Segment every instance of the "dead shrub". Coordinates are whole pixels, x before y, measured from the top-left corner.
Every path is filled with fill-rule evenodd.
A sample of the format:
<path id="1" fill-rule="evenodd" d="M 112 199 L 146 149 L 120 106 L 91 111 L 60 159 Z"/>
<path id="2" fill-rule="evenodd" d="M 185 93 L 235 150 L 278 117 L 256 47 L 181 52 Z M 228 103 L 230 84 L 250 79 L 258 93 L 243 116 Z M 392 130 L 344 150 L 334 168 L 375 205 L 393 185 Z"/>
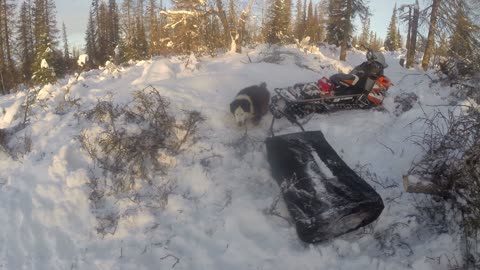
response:
<path id="1" fill-rule="evenodd" d="M 109 178 L 115 191 L 124 191 L 131 190 L 138 181 L 143 180 L 150 184 L 153 177 L 157 174 L 166 174 L 168 165 L 158 157 L 162 154 L 169 156 L 178 154 L 187 141 L 195 139 L 199 123 L 206 119 L 197 111 L 184 111 L 185 119 L 177 123 L 177 119 L 168 112 L 169 102 L 161 96 L 157 89 L 149 87 L 140 91 L 135 92 L 133 101 L 129 104 L 125 105 L 114 104 L 110 101 L 99 101 L 94 108 L 84 113 L 85 117 L 101 126 L 102 131 L 92 135 L 85 129 L 78 138 L 83 148 L 103 171 L 104 177 Z M 177 134 L 183 134 L 180 138 Z"/>
<path id="2" fill-rule="evenodd" d="M 167 204 L 168 196 L 172 193 L 176 183 L 166 177 L 172 158 L 187 149 L 187 144 L 196 142 L 199 125 L 206 119 L 198 111 L 184 111 L 184 119 L 178 119 L 168 110 L 169 102 L 153 87 L 148 87 L 140 91 L 135 92 L 133 100 L 126 105 L 114 104 L 110 99 L 99 101 L 92 109 L 79 114 L 92 123 L 88 129 L 84 129 L 78 137 L 81 147 L 95 163 L 90 172 L 90 183 L 91 193 L 89 197 L 95 214 L 98 220 L 97 232 L 102 235 L 114 233 L 119 219 L 128 214 L 121 209 L 111 208 L 120 200 L 126 200 L 126 203 L 134 203 L 138 207 L 161 208 Z"/>
<path id="3" fill-rule="evenodd" d="M 431 116 L 418 119 L 427 127 L 424 132 L 413 136 L 414 142 L 423 147 L 425 154 L 422 159 L 414 163 L 409 171 L 409 175 L 415 175 L 434 184 L 440 197 L 434 195 L 433 199 L 438 201 L 442 199 L 446 202 L 444 206 L 460 216 L 453 226 L 458 226 L 463 233 L 464 247 L 463 251 L 464 259 L 464 269 L 476 269 L 480 261 L 480 252 L 478 248 L 478 233 L 480 229 L 480 111 L 478 107 L 472 106 L 465 106 L 461 114 L 457 115 L 450 111 L 446 114 L 438 111 Z"/>

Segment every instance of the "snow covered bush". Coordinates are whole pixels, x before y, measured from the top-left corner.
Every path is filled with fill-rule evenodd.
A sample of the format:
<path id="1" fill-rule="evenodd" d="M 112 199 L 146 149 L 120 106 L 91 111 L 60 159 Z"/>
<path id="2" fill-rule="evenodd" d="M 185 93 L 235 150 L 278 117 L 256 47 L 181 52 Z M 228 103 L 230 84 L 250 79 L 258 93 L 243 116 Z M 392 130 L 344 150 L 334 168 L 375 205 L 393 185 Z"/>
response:
<path id="1" fill-rule="evenodd" d="M 425 156 L 413 165 L 408 174 L 433 183 L 432 193 L 443 197 L 460 215 L 458 225 L 465 231 L 464 270 L 473 265 L 479 265 L 480 259 L 480 252 L 477 248 L 479 240 L 477 235 L 480 230 L 480 111 L 477 104 L 460 106 L 461 111 L 458 115 L 451 111 L 446 115 L 438 111 L 433 116 L 420 119 L 427 127 L 425 133 L 414 135 L 415 142 L 424 148 Z"/>
<path id="2" fill-rule="evenodd" d="M 196 133 L 200 123 L 205 119 L 198 111 L 184 111 L 185 117 L 181 120 L 176 118 L 169 110 L 169 103 L 153 86 L 134 93 L 133 101 L 125 105 L 116 104 L 109 100 L 98 101 L 95 107 L 81 114 L 88 122 L 89 129 L 84 129 L 78 137 L 81 147 L 93 161 L 93 167 L 91 167 L 88 186 L 91 190 L 89 197 L 92 209 L 97 221 L 97 232 L 101 235 L 114 234 L 121 217 L 126 215 L 124 208 L 116 206 L 120 200 L 128 198 L 129 210 L 144 207 L 163 208 L 168 203 L 168 198 L 176 184 L 167 174 L 169 168 L 175 164 L 175 156 L 184 150 L 185 145 L 196 141 Z"/>
<path id="3" fill-rule="evenodd" d="M 168 110 L 169 103 L 153 86 L 140 91 L 135 92 L 133 102 L 127 105 L 117 105 L 110 101 L 99 101 L 95 107 L 84 114 L 86 118 L 98 124 L 96 128 L 83 131 L 80 137 L 81 146 L 90 156 L 98 167 L 103 170 L 103 175 L 110 184 L 106 185 L 115 192 L 123 192 L 135 190 L 144 183 L 150 185 L 155 177 L 167 174 L 168 165 L 168 157 L 178 154 L 183 146 L 190 140 L 194 139 L 197 127 L 205 118 L 197 111 L 185 111 L 186 118 L 179 122 Z"/>
<path id="4" fill-rule="evenodd" d="M 54 58 L 54 51 L 50 48 L 50 44 L 47 44 L 44 49 L 42 46 L 41 50 L 43 53 L 39 55 L 35 61 L 32 79 L 33 82 L 37 84 L 43 85 L 56 82 L 57 78 L 55 77 L 57 76 L 53 68 Z"/>

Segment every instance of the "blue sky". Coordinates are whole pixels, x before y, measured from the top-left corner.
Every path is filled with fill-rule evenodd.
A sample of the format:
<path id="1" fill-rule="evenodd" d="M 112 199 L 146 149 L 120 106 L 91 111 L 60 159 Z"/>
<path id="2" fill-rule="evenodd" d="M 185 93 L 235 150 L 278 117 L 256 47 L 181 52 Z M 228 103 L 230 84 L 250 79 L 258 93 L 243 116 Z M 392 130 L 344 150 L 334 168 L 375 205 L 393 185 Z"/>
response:
<path id="1" fill-rule="evenodd" d="M 91 0 L 56 0 L 57 14 L 57 20 L 59 24 L 59 30 L 63 21 L 66 24 L 69 42 L 72 47 L 74 45 L 78 47 L 83 47 L 85 31 L 86 28 Z M 414 0 L 370 0 L 370 6 L 372 14 L 371 19 L 371 29 L 376 32 L 380 37 L 384 37 L 396 2 L 398 7 L 403 4 L 410 4 L 414 3 Z M 121 0 L 117 0 L 117 4 L 121 4 Z M 359 23 L 356 27 L 360 29 L 361 27 Z M 423 1 L 420 1 L 421 6 Z"/>

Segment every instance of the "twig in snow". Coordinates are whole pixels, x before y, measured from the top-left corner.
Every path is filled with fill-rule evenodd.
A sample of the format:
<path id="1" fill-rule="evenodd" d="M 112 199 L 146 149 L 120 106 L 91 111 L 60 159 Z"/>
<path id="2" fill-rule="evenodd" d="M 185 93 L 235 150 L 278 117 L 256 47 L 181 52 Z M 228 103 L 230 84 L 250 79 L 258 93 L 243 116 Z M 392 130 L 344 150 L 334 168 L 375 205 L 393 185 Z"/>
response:
<path id="1" fill-rule="evenodd" d="M 275 216 L 276 216 L 284 220 L 290 225 L 292 225 L 292 222 L 287 218 L 281 215 L 277 210 L 277 205 L 281 198 L 281 196 L 280 194 L 276 196 L 273 201 L 269 208 L 264 210 L 264 213 L 268 215 Z"/>
<path id="2" fill-rule="evenodd" d="M 169 257 L 171 257 L 175 259 L 176 260 L 174 264 L 173 264 L 171 268 L 173 269 L 180 261 L 181 260 L 177 257 L 173 255 L 169 254 L 165 256 L 160 258 L 160 260 L 163 260 Z"/>
<path id="3" fill-rule="evenodd" d="M 394 150 L 381 142 L 377 139 L 376 140 L 377 142 L 386 148 L 391 151 L 392 155 L 396 155 L 395 154 Z"/>
<path id="4" fill-rule="evenodd" d="M 248 53 L 248 51 L 246 54 L 249 60 L 249 63 L 252 63 L 252 61 Z"/>

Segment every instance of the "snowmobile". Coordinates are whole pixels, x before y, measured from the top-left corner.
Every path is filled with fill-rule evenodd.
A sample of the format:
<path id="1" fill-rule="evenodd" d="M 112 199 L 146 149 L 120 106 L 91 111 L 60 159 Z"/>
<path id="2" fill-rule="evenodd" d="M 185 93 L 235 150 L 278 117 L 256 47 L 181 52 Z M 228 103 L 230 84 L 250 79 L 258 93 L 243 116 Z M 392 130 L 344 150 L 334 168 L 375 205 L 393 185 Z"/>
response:
<path id="1" fill-rule="evenodd" d="M 316 82 L 305 83 L 301 83 L 285 88 L 277 88 L 274 90 L 276 94 L 271 97 L 270 110 L 274 118 L 278 119 L 284 117 L 295 123 L 297 120 L 313 113 L 320 113 L 331 112 L 339 110 L 356 109 L 367 109 L 381 105 L 389 87 L 393 85 L 388 77 L 381 74 L 374 79 L 370 78 L 362 79 L 355 73 L 355 69 L 349 74 L 338 73 L 333 75 L 329 78 L 323 77 Z M 367 58 L 374 58 L 367 53 Z M 383 64 L 384 68 L 388 65 Z M 365 89 L 369 89 L 368 93 Z"/>
<path id="2" fill-rule="evenodd" d="M 333 75 L 329 78 L 323 77 L 316 82 L 301 84 L 296 84 L 293 86 L 285 88 L 275 88 L 276 94 L 272 97 L 270 105 L 270 110 L 273 116 L 278 119 L 284 117 L 291 121 L 295 121 L 299 118 L 303 118 L 309 114 L 331 112 L 339 110 L 358 109 L 367 109 L 381 105 L 388 89 L 392 84 L 389 78 L 385 76 L 380 76 L 375 80 L 370 92 L 358 91 L 355 86 L 359 79 L 355 74 L 340 74 Z"/>
<path id="3" fill-rule="evenodd" d="M 276 95 L 272 97 L 270 109 L 274 117 L 270 128 L 271 136 L 266 139 L 267 159 L 271 167 L 272 175 L 280 188 L 287 208 L 294 222 L 298 237 L 303 241 L 309 243 L 317 243 L 326 241 L 369 224 L 377 219 L 385 207 L 381 196 L 363 179 L 345 163 L 327 141 L 321 131 L 305 131 L 297 119 L 312 113 L 321 113 L 339 109 L 370 108 L 381 104 L 386 91 L 391 84 L 390 80 L 382 74 L 372 81 L 370 91 L 366 93 L 355 88 L 361 78 L 353 71 L 352 74 L 336 74 L 328 78 L 323 77 L 318 82 L 294 85 L 293 87 L 275 89 Z M 274 119 L 284 117 L 301 128 L 301 132 L 275 136 L 273 129 Z M 378 57 L 383 67 L 387 67 L 382 54 L 369 51 L 366 59 Z"/>

